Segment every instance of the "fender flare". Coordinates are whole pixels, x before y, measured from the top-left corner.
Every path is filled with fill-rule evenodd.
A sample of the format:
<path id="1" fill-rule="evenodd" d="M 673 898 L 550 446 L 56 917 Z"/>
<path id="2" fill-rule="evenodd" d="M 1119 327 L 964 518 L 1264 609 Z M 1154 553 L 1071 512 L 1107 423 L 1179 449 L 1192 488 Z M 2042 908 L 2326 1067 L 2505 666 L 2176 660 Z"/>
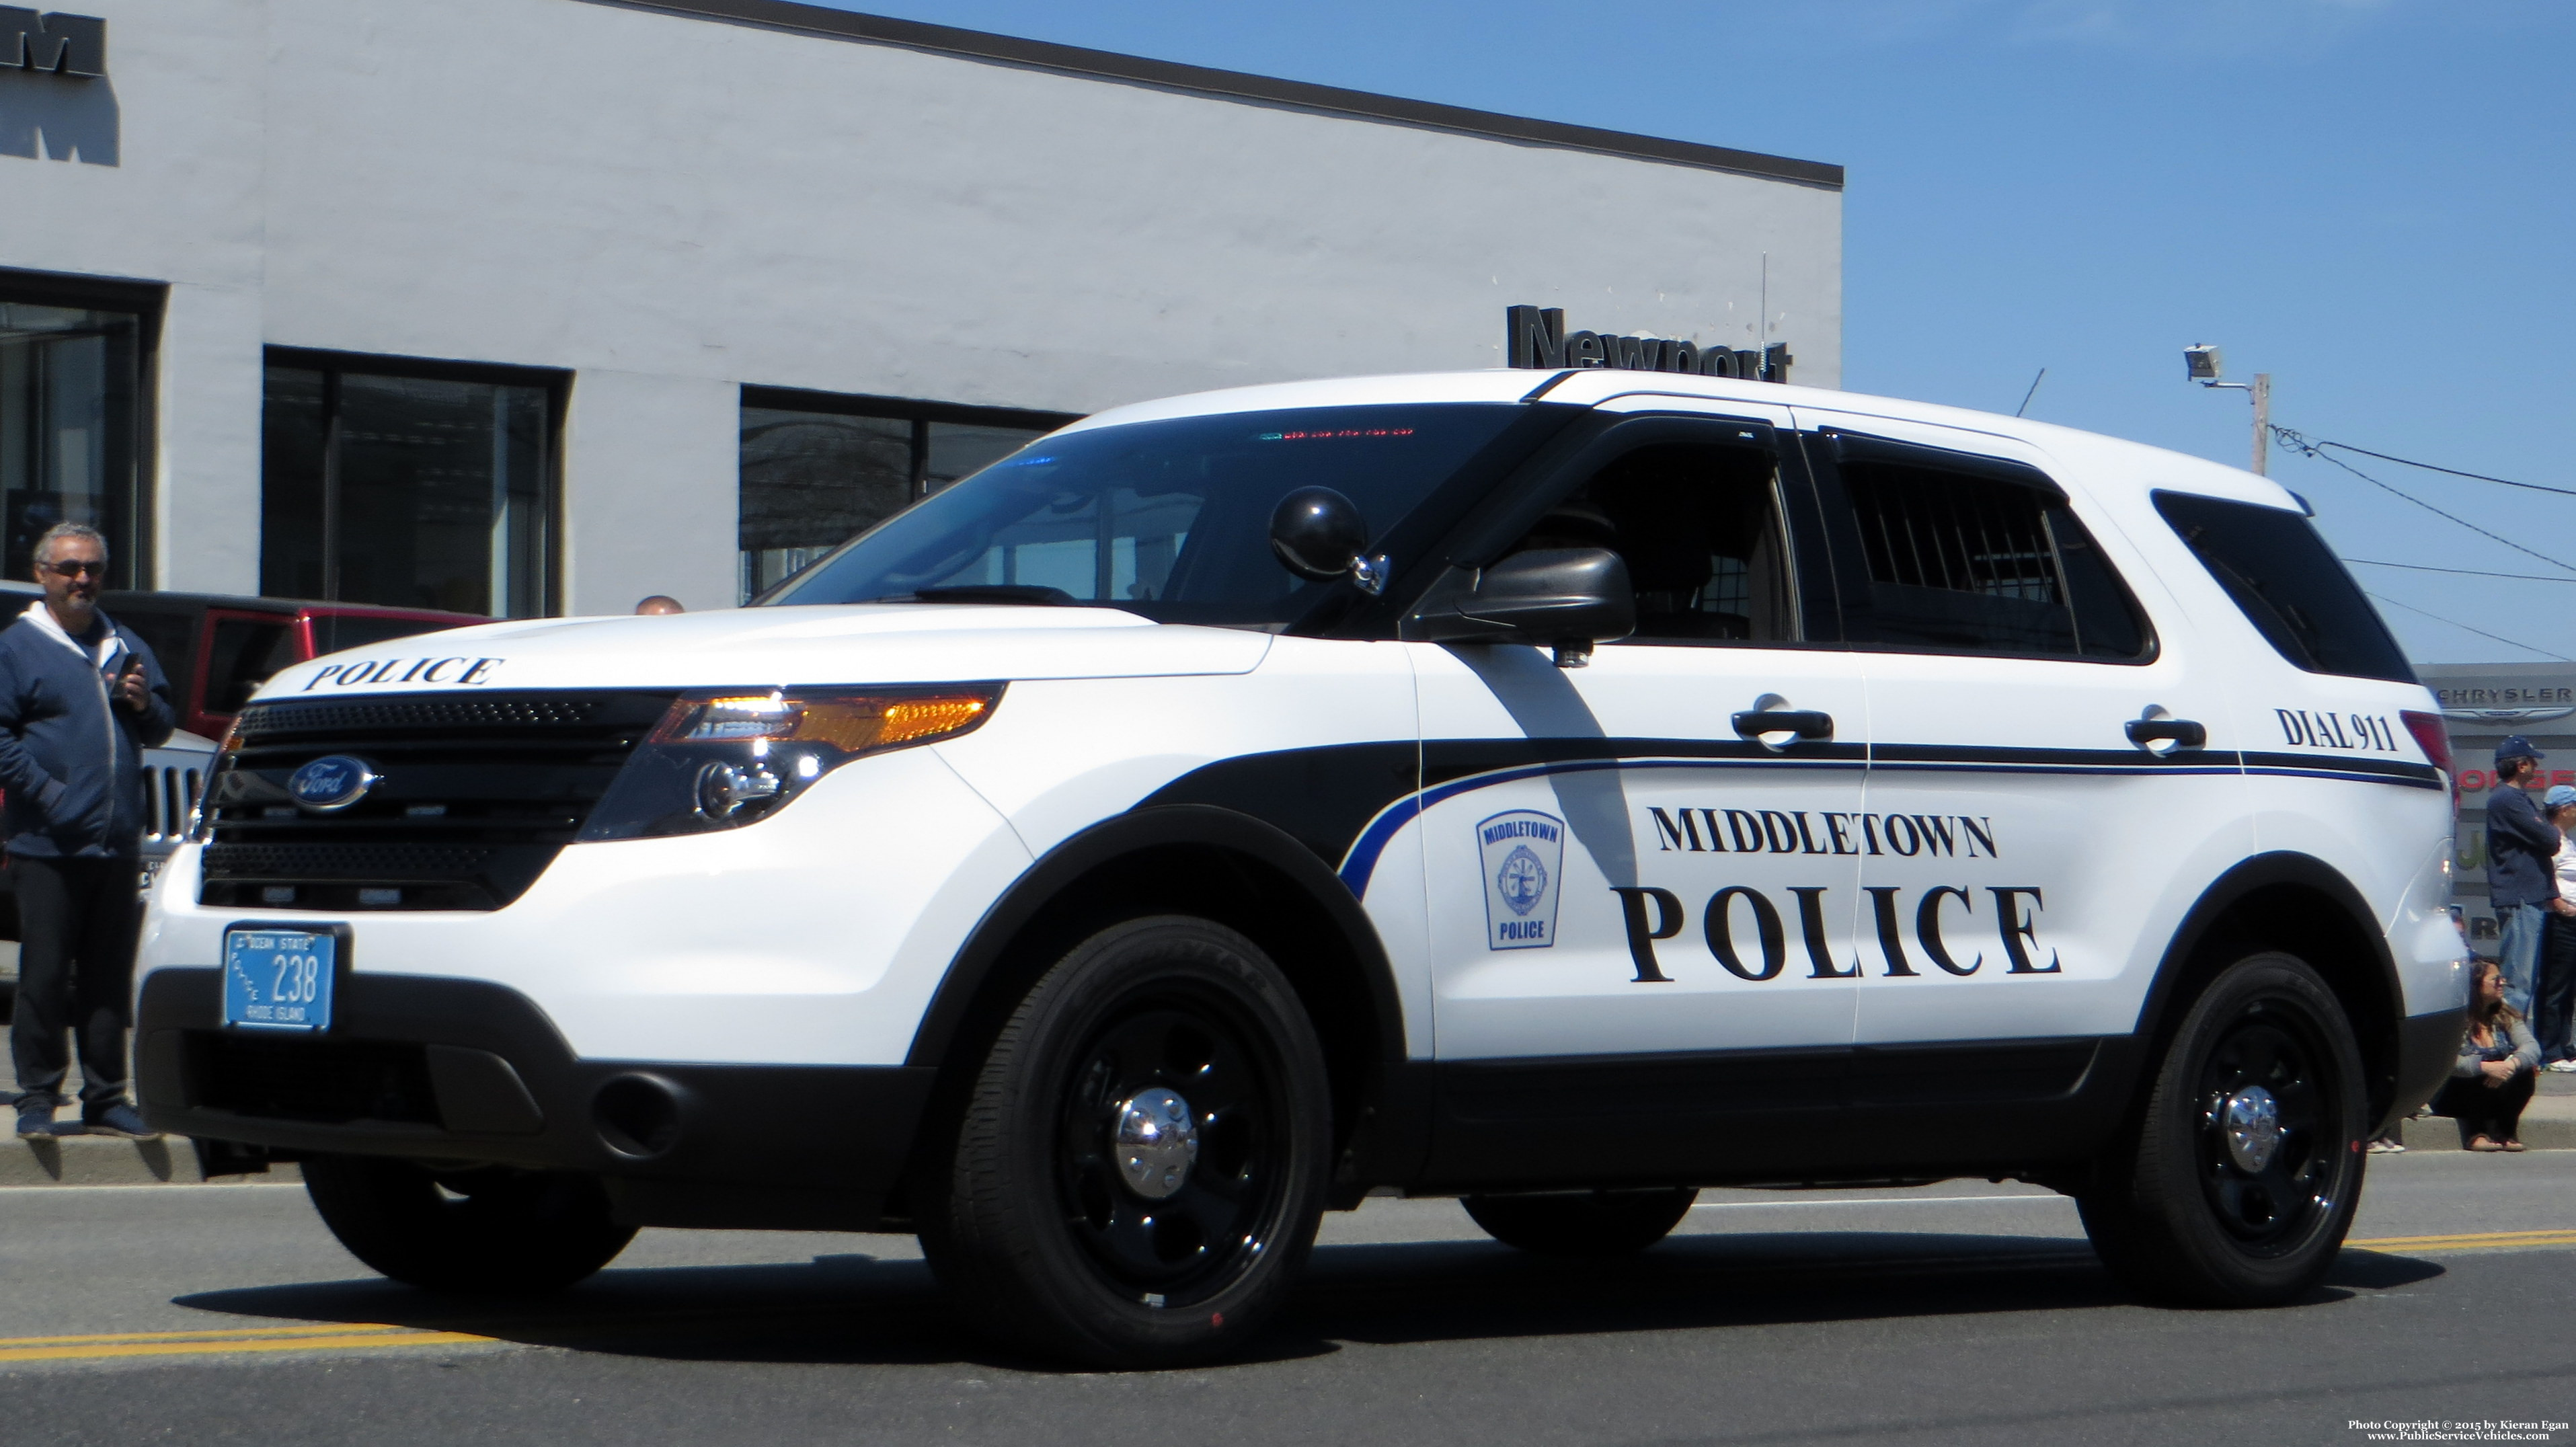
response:
<path id="1" fill-rule="evenodd" d="M 1330 918 L 1360 967 L 1373 1006 L 1381 1061 L 1399 1064 L 1406 1058 L 1403 1010 L 1391 963 L 1369 917 L 1329 865 L 1283 830 L 1249 815 L 1212 805 L 1182 804 L 1139 808 L 1094 825 L 1068 838 L 1034 862 L 987 910 L 959 948 L 926 1009 L 904 1060 L 907 1066 L 937 1067 L 942 1064 L 984 987 L 1018 936 L 1075 881 L 1100 867 L 1142 850 L 1179 845 L 1224 851 L 1244 856 L 1285 876 Z"/>
<path id="2" fill-rule="evenodd" d="M 2202 891 L 2169 943 L 2138 1013 L 2135 1037 L 2152 1047 L 2163 1039 L 2169 1025 L 2176 1023 L 2174 995 L 2190 962 L 2227 912 L 2258 890 L 2288 883 L 2316 890 L 2345 912 L 2369 943 L 2379 985 L 2386 995 L 2392 1024 L 2402 1021 L 2405 998 L 2384 928 L 2359 891 L 2340 871 L 2311 855 L 2292 851 L 2279 851 L 2251 856 L 2230 868 Z M 2153 1070 L 2152 1056 L 2142 1067 Z"/>

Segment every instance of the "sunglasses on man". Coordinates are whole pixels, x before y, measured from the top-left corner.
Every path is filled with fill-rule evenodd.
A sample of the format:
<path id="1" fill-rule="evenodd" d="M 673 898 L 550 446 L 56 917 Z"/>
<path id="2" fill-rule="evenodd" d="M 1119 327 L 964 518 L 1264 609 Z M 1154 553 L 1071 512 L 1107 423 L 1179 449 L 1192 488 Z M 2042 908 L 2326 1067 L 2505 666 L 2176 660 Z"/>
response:
<path id="1" fill-rule="evenodd" d="M 36 567 L 62 577 L 71 578 L 87 575 L 104 577 L 108 566 L 105 560 L 92 560 L 74 559 L 38 563 Z"/>

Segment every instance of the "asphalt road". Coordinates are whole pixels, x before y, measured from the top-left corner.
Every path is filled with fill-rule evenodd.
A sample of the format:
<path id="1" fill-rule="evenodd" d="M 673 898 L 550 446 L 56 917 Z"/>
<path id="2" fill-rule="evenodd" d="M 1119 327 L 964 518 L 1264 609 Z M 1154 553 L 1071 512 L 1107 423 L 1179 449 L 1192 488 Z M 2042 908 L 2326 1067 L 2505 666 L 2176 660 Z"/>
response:
<path id="1" fill-rule="evenodd" d="M 2024 1187 L 1957 1184 L 1913 1191 L 1707 1192 L 1684 1232 L 1643 1256 L 1606 1266 L 1540 1262 L 1486 1241 L 1452 1203 L 1382 1201 L 1330 1218 L 1308 1285 L 1257 1361 L 1216 1369 L 1133 1375 L 1067 1373 L 996 1354 L 949 1325 L 909 1238 L 647 1231 L 608 1272 L 542 1307 L 462 1311 L 373 1278 L 335 1246 L 294 1186 L 0 1190 L 0 1443 L 721 1444 L 998 1442 L 1150 1447 L 1206 1443 L 2362 1442 L 2351 1419 L 2570 1419 L 2576 1407 L 2576 1151 L 2503 1157 L 2417 1152 L 2372 1163 L 2355 1247 L 2310 1302 L 2260 1313 L 2168 1312 L 2129 1304 L 2090 1258 L 2069 1202 Z"/>

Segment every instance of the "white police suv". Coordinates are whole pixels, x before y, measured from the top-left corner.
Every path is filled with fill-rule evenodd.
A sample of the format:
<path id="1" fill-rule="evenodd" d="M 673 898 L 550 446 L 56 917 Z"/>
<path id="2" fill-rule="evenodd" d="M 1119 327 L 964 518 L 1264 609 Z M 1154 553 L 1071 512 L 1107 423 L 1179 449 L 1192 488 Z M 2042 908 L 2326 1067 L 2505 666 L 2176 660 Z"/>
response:
<path id="1" fill-rule="evenodd" d="M 1541 1253 L 1633 1252 L 1671 1230 L 1700 1186 L 2016 1177 L 2072 1194 L 2106 1263 L 2143 1295 L 2221 1306 L 2281 1302 L 2315 1285 L 2353 1217 L 2368 1137 L 2446 1074 L 2464 1022 L 2463 945 L 2449 917 L 2450 760 L 2436 705 L 2288 493 L 2252 474 L 2014 418 L 1731 379 L 1580 370 L 1411 376 L 1248 388 L 1117 409 L 1052 435 L 866 533 L 742 612 L 492 624 L 293 665 L 260 691 L 225 744 L 198 838 L 166 867 L 147 920 L 136 1044 L 142 1105 L 156 1127 L 299 1159 L 319 1212 L 355 1255 L 399 1280 L 455 1291 L 557 1287 L 601 1268 L 641 1225 L 916 1231 L 959 1308 L 1005 1339 L 1092 1364 L 1160 1365 L 1230 1352 L 1283 1302 L 1324 1211 L 1381 1191 L 1455 1196 L 1501 1241 Z"/>

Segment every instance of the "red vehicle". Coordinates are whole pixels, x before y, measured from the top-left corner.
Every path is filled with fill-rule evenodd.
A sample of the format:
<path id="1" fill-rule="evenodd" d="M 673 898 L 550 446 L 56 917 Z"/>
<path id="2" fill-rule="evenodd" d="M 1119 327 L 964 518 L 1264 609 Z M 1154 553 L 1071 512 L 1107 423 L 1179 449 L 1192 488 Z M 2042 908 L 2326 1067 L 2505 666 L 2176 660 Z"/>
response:
<path id="1" fill-rule="evenodd" d="M 102 595 L 101 609 L 149 643 L 170 680 L 179 728 L 212 740 L 222 738 L 235 714 L 262 682 L 288 665 L 333 652 L 407 636 L 491 621 L 483 616 L 422 609 L 164 591 L 109 591 Z"/>

